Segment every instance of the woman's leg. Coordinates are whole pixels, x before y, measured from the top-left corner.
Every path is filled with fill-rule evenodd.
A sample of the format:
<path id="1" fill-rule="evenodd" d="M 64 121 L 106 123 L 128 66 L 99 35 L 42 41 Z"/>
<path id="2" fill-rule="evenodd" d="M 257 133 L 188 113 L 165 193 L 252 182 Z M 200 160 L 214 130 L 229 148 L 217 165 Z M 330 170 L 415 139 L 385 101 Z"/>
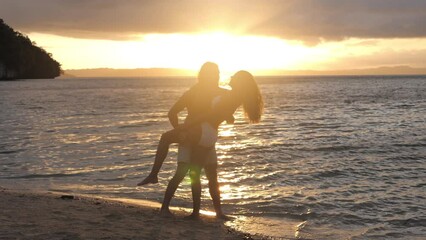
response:
<path id="1" fill-rule="evenodd" d="M 173 178 L 170 180 L 166 190 L 164 198 L 161 209 L 161 215 L 165 216 L 169 216 L 173 214 L 170 213 L 169 207 L 172 197 L 173 197 L 176 190 L 181 182 L 184 178 L 189 169 L 189 163 L 187 163 L 181 162 L 183 163 L 178 163 L 177 169 L 175 174 Z"/>
<path id="2" fill-rule="evenodd" d="M 154 163 L 153 167 L 150 174 L 149 174 L 144 180 L 137 184 L 139 186 L 151 183 L 157 183 L 158 181 L 158 174 L 164 161 L 167 156 L 170 144 L 179 142 L 179 133 L 181 133 L 177 130 L 175 129 L 162 134 L 158 145 Z"/>
<path id="3" fill-rule="evenodd" d="M 227 219 L 226 215 L 222 212 L 220 196 L 220 192 L 217 174 L 217 162 L 213 163 L 209 163 L 204 167 L 206 176 L 208 179 L 209 190 L 213 203 L 217 218 Z"/>
<path id="4" fill-rule="evenodd" d="M 192 219 L 196 219 L 199 218 L 200 207 L 201 199 L 201 183 L 200 178 L 201 168 L 199 165 L 195 164 L 191 164 L 190 171 L 191 186 L 192 190 L 193 206 L 193 211 L 191 215 L 186 218 Z"/>

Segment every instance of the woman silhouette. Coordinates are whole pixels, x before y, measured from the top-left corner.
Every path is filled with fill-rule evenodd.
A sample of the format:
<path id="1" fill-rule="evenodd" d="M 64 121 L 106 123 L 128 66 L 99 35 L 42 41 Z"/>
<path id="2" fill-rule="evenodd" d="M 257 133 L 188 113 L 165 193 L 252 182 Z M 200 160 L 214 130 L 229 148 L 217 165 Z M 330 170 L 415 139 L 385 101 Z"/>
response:
<path id="1" fill-rule="evenodd" d="M 242 105 L 245 113 L 251 123 L 256 123 L 260 121 L 263 110 L 263 99 L 254 77 L 248 71 L 239 71 L 231 78 L 230 85 L 232 89 L 229 93 L 217 97 L 213 99 L 211 109 L 208 113 L 163 134 L 158 145 L 155 161 L 155 163 L 163 162 L 167 155 L 170 144 L 174 143 L 185 144 L 190 144 L 192 148 L 191 163 L 184 172 L 185 174 L 179 174 L 179 176 L 174 176 L 167 187 L 161 210 L 161 215 L 170 215 L 169 206 L 171 200 L 177 187 L 184 177 L 189 168 L 192 169 L 190 173 L 193 199 L 193 213 L 189 216 L 194 219 L 199 217 L 201 191 L 200 176 L 200 170 L 204 167 L 207 156 L 216 143 L 218 126 L 232 115 L 238 107 Z M 226 218 L 221 209 L 219 199 L 219 204 L 214 204 L 217 217 L 222 218 Z M 147 178 L 153 179 L 154 177 L 150 174 Z M 147 182 L 145 178 L 141 183 Z"/>

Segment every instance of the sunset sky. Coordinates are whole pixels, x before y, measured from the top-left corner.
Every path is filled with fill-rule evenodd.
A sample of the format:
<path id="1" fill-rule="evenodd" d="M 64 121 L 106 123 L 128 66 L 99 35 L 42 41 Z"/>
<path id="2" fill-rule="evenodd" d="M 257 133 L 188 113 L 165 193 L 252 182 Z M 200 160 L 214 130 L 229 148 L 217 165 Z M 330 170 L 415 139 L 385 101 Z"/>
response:
<path id="1" fill-rule="evenodd" d="M 278 69 L 295 70 L 300 69 L 329 70 L 363 68 L 403 65 L 414 67 L 426 67 L 426 0 L 420 0 L 218 0 L 145 0 L 0 0 L 0 17 L 13 28 L 26 34 L 40 46 L 52 53 L 54 58 L 62 64 L 63 69 L 98 68 L 148 68 L 152 67 L 196 69 L 205 61 L 215 61 L 224 71 L 234 71 L 240 69 L 261 70 Z"/>

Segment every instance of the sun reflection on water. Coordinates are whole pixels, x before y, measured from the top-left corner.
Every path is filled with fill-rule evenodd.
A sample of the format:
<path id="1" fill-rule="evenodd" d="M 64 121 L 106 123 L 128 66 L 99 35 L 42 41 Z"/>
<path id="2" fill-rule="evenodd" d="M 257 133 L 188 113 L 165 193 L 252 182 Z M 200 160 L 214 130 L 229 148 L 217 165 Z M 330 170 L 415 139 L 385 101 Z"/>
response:
<path id="1" fill-rule="evenodd" d="M 226 138 L 235 137 L 236 135 L 235 126 L 231 124 L 224 124 L 220 126 L 219 133 L 219 137 Z"/>

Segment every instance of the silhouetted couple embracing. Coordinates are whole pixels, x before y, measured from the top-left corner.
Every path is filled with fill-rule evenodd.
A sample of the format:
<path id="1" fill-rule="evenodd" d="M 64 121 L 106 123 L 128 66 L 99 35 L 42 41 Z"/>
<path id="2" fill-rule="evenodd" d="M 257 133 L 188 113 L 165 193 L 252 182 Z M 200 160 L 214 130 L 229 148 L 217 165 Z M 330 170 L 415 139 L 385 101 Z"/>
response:
<path id="1" fill-rule="evenodd" d="M 167 114 L 174 129 L 162 134 L 156 153 L 154 165 L 150 173 L 138 186 L 158 182 L 158 174 L 164 160 L 167 156 L 170 143 L 179 143 L 177 162 L 178 161 L 176 173 L 170 181 L 166 190 L 160 213 L 164 216 L 173 216 L 169 209 L 170 202 L 178 186 L 189 171 L 190 173 L 193 203 L 193 213 L 186 218 L 199 219 L 201 192 L 200 174 L 203 167 L 208 180 L 210 193 L 216 213 L 217 218 L 227 219 L 221 208 L 220 192 L 217 174 L 217 159 L 215 145 L 217 138 L 219 125 L 223 122 L 233 123 L 234 119 L 233 114 L 242 104 L 245 113 L 251 123 L 256 123 L 260 121 L 263 110 L 263 99 L 253 76 L 248 71 L 239 71 L 232 76 L 229 84 L 232 90 L 228 90 L 219 87 L 219 69 L 216 63 L 207 62 L 201 66 L 198 76 L 198 82 L 181 96 Z M 178 113 L 184 110 L 186 107 L 188 114 L 183 124 L 178 123 Z"/>

